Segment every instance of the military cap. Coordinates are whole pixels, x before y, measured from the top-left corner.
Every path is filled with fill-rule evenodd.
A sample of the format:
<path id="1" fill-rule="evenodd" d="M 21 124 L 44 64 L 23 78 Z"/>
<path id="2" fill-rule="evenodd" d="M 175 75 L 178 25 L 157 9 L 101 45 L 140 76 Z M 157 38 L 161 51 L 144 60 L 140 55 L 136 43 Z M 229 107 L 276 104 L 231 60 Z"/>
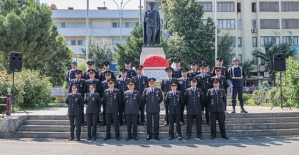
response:
<path id="1" fill-rule="evenodd" d="M 215 60 L 219 61 L 223 61 L 223 58 L 221 57 L 219 57 Z"/>
<path id="2" fill-rule="evenodd" d="M 219 71 L 221 71 L 222 68 L 220 67 L 214 67 L 214 70 Z"/>
<path id="3" fill-rule="evenodd" d="M 170 67 L 168 67 L 164 70 L 167 72 L 172 71 L 173 73 L 174 69 Z"/>
<path id="4" fill-rule="evenodd" d="M 188 72 L 188 68 L 183 68 L 182 67 L 181 72 Z"/>
<path id="5" fill-rule="evenodd" d="M 105 62 L 103 63 L 105 67 L 106 66 L 110 65 L 110 62 Z"/>
<path id="6" fill-rule="evenodd" d="M 204 62 L 201 64 L 205 67 L 209 66 L 209 63 L 205 62 Z"/>
<path id="7" fill-rule="evenodd" d="M 134 85 L 134 84 L 133 80 L 129 80 L 127 83 L 127 85 Z"/>
<path id="8" fill-rule="evenodd" d="M 120 69 L 120 72 L 127 73 L 128 70 L 126 69 Z"/>
<path id="9" fill-rule="evenodd" d="M 217 79 L 213 79 L 213 83 L 219 83 L 219 79 L 215 78 Z"/>
<path id="10" fill-rule="evenodd" d="M 95 72 L 95 70 L 93 69 L 89 69 L 88 72 L 90 74 L 94 74 Z"/>
<path id="11" fill-rule="evenodd" d="M 90 66 L 94 64 L 94 62 L 92 61 L 88 61 L 86 64 Z"/>
<path id="12" fill-rule="evenodd" d="M 73 65 L 77 65 L 77 62 L 76 61 L 72 61 L 71 65 L 72 64 Z"/>
<path id="13" fill-rule="evenodd" d="M 198 63 L 196 61 L 192 61 L 191 60 L 190 65 L 196 65 Z"/>
<path id="14" fill-rule="evenodd" d="M 116 82 L 112 79 L 109 79 L 108 82 L 110 84 L 112 84 Z"/>
<path id="15" fill-rule="evenodd" d="M 238 58 L 236 56 L 233 60 L 233 63 L 235 61 L 239 61 L 240 62 Z"/>
<path id="16" fill-rule="evenodd" d="M 76 70 L 75 73 L 78 74 L 82 74 L 82 71 L 80 70 Z"/>
<path id="17" fill-rule="evenodd" d="M 173 81 L 169 84 L 172 86 L 177 86 L 177 82 Z"/>
<path id="18" fill-rule="evenodd" d="M 141 65 L 139 65 L 135 67 L 137 71 L 139 68 L 139 70 L 143 69 L 143 66 Z"/>
<path id="19" fill-rule="evenodd" d="M 125 60 L 125 64 L 130 64 L 131 62 L 131 60 Z"/>
<path id="20" fill-rule="evenodd" d="M 109 71 L 105 71 L 104 74 L 107 75 L 111 75 L 112 73 L 110 70 Z"/>
<path id="21" fill-rule="evenodd" d="M 98 67 L 99 68 L 103 68 L 105 66 L 103 64 L 99 64 Z"/>
<path id="22" fill-rule="evenodd" d="M 77 84 L 72 84 L 72 88 L 77 88 Z"/>
<path id="23" fill-rule="evenodd" d="M 96 86 L 94 84 L 90 84 L 89 87 L 95 88 Z"/>
<path id="24" fill-rule="evenodd" d="M 149 77 L 148 82 L 155 82 L 157 80 L 154 78 L 150 78 Z"/>
<path id="25" fill-rule="evenodd" d="M 155 2 L 149 2 L 149 5 L 155 5 Z"/>
<path id="26" fill-rule="evenodd" d="M 178 58 L 176 58 L 172 61 L 175 62 L 180 62 L 182 61 Z"/>
<path id="27" fill-rule="evenodd" d="M 194 83 L 195 81 L 197 84 L 197 80 L 194 76 L 193 79 L 192 77 L 190 81 Z"/>

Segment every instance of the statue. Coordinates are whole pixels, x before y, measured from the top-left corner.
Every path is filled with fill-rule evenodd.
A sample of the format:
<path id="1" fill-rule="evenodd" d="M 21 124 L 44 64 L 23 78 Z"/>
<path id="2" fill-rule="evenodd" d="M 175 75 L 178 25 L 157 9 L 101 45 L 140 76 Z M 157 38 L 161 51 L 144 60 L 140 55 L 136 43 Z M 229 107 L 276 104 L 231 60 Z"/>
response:
<path id="1" fill-rule="evenodd" d="M 149 2 L 150 10 L 146 11 L 144 15 L 144 24 L 143 22 L 144 28 L 143 37 L 144 41 L 147 45 L 148 46 L 153 46 L 160 43 L 160 19 L 159 12 L 155 10 L 154 9 L 155 3 L 153 2 Z"/>

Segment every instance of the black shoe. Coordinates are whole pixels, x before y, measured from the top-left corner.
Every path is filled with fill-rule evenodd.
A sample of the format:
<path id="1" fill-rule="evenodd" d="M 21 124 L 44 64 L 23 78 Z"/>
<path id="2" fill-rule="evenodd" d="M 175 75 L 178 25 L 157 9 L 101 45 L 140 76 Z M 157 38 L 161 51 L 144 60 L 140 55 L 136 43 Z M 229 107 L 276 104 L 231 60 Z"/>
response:
<path id="1" fill-rule="evenodd" d="M 81 123 L 81 126 L 85 126 L 84 122 L 82 125 Z"/>
<path id="2" fill-rule="evenodd" d="M 203 140 L 203 137 L 202 136 L 198 136 L 198 137 L 199 140 Z"/>
<path id="3" fill-rule="evenodd" d="M 107 140 L 111 138 L 107 136 L 102 140 Z"/>
<path id="4" fill-rule="evenodd" d="M 180 123 L 180 125 L 183 125 L 184 124 L 181 120 Z"/>
<path id="5" fill-rule="evenodd" d="M 235 110 L 235 108 L 234 105 L 231 113 L 236 113 Z"/>
<path id="6" fill-rule="evenodd" d="M 101 126 L 102 126 L 102 124 L 100 122 L 96 125 Z"/>
<path id="7" fill-rule="evenodd" d="M 91 140 L 91 138 L 87 138 L 87 140 Z"/>
<path id="8" fill-rule="evenodd" d="M 212 140 L 216 138 L 216 136 L 211 136 L 211 138 Z"/>
<path id="9" fill-rule="evenodd" d="M 80 137 L 79 139 L 78 137 L 76 141 L 80 141 Z"/>
<path id="10" fill-rule="evenodd" d="M 188 136 L 186 136 L 186 140 L 189 140 L 191 138 Z"/>
<path id="11" fill-rule="evenodd" d="M 100 126 L 106 126 L 106 123 L 104 123 Z"/>
<path id="12" fill-rule="evenodd" d="M 137 136 L 133 139 L 138 140 L 139 140 L 139 138 Z"/>
<path id="13" fill-rule="evenodd" d="M 95 136 L 93 139 L 94 140 L 96 140 Z"/>
<path id="14" fill-rule="evenodd" d="M 181 136 L 178 136 L 178 140 L 182 140 Z"/>
<path id="15" fill-rule="evenodd" d="M 226 136 L 221 137 L 227 140 L 230 139 Z"/>
<path id="16" fill-rule="evenodd" d="M 145 123 L 143 122 L 141 122 L 141 125 L 145 126 Z"/>
<path id="17" fill-rule="evenodd" d="M 207 123 L 207 125 L 210 125 L 210 123 Z"/>
<path id="18" fill-rule="evenodd" d="M 74 140 L 74 138 L 69 138 L 69 142 L 70 141 Z"/>
<path id="19" fill-rule="evenodd" d="M 247 111 L 243 110 L 241 110 L 241 113 L 249 113 Z"/>
<path id="20" fill-rule="evenodd" d="M 119 141 L 120 140 L 120 136 L 116 136 L 117 141 Z"/>
<path id="21" fill-rule="evenodd" d="M 166 122 L 165 121 L 164 126 L 168 125 L 170 124 Z"/>
<path id="22" fill-rule="evenodd" d="M 127 136 L 126 139 L 127 140 L 133 139 L 130 137 L 132 136 Z"/>
<path id="23" fill-rule="evenodd" d="M 147 136 L 146 139 L 146 140 L 150 140 L 152 137 L 151 136 Z"/>
<path id="24" fill-rule="evenodd" d="M 169 140 L 172 140 L 173 138 L 174 137 L 169 137 Z"/>
<path id="25" fill-rule="evenodd" d="M 160 140 L 159 136 L 155 136 L 156 141 L 157 140 Z"/>

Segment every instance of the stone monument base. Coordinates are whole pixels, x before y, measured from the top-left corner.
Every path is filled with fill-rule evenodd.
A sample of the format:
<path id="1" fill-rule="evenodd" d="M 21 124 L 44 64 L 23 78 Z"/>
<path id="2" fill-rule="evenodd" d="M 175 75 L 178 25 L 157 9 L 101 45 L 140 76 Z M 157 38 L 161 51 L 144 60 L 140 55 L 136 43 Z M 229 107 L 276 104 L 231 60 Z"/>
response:
<path id="1" fill-rule="evenodd" d="M 140 57 L 140 65 L 143 65 L 144 61 L 148 58 L 152 56 L 160 56 L 164 58 L 166 58 L 165 53 L 162 47 L 143 47 Z"/>

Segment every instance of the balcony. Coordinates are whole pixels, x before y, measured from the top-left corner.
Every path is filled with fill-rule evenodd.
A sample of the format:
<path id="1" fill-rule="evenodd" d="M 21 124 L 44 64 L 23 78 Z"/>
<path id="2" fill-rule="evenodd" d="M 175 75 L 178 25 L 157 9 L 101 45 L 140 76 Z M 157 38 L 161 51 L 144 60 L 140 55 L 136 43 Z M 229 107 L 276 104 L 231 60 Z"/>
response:
<path id="1" fill-rule="evenodd" d="M 109 36 L 120 36 L 120 29 L 118 28 L 111 28 L 99 29 L 95 29 L 91 28 L 90 30 L 89 28 L 89 35 L 92 36 L 106 37 Z M 58 32 L 63 36 L 74 37 L 86 36 L 86 29 L 76 28 L 58 28 Z M 129 33 L 134 29 L 132 28 L 123 28 L 121 29 L 122 33 L 122 36 L 128 36 L 132 35 Z"/>

